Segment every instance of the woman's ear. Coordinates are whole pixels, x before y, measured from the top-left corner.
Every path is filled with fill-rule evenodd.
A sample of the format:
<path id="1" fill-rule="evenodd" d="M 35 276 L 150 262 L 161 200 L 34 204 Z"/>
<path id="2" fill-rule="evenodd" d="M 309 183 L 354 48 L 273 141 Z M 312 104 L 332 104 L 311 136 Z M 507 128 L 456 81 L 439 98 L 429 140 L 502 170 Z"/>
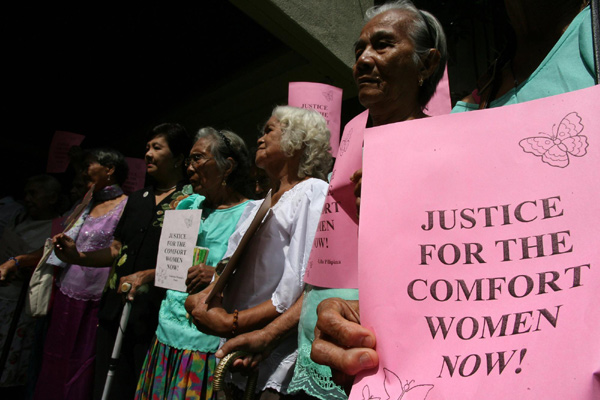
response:
<path id="1" fill-rule="evenodd" d="M 106 170 L 108 176 L 113 177 L 114 177 L 115 169 L 115 167 L 113 166 L 105 166 Z"/>
<path id="2" fill-rule="evenodd" d="M 440 53 L 437 49 L 431 48 L 426 56 L 422 58 L 421 68 L 420 73 L 420 77 L 424 79 L 428 79 L 436 70 L 439 64 L 441 57 Z"/>
<path id="3" fill-rule="evenodd" d="M 234 169 L 236 164 L 235 160 L 231 157 L 229 157 L 225 160 L 227 161 L 227 166 L 224 170 L 223 172 L 224 178 L 222 179 L 226 180 L 231 173 L 232 173 Z"/>

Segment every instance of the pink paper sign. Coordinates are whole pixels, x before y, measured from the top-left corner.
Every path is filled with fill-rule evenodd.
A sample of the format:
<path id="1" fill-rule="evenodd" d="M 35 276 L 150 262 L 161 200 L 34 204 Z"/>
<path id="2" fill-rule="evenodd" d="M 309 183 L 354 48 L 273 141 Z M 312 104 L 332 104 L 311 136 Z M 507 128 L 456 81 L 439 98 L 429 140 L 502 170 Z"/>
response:
<path id="1" fill-rule="evenodd" d="M 50 147 L 47 166 L 47 173 L 62 173 L 66 171 L 69 161 L 68 153 L 72 146 L 79 146 L 86 136 L 64 131 L 55 131 Z"/>
<path id="2" fill-rule="evenodd" d="M 327 196 L 318 226 L 305 275 L 305 282 L 317 286 L 331 288 L 358 288 L 358 222 L 354 191 L 355 184 L 349 180 L 353 173 L 362 167 L 362 155 L 363 135 L 368 117 L 368 110 L 353 119 L 345 126 L 342 140 L 332 174 Z"/>
<path id="3" fill-rule="evenodd" d="M 129 168 L 128 176 L 122 187 L 126 194 L 130 194 L 144 187 L 146 172 L 146 162 L 142 159 L 126 157 L 125 158 Z"/>
<path id="4" fill-rule="evenodd" d="M 336 87 L 324 84 L 308 82 L 289 82 L 288 105 L 301 108 L 312 109 L 321 113 L 326 120 L 331 134 L 330 141 L 333 156 L 336 157 L 338 152 L 340 137 L 341 116 L 342 94 L 343 90 Z"/>
<path id="5" fill-rule="evenodd" d="M 376 333 L 380 367 L 357 379 L 350 399 L 372 398 L 415 399 L 570 399 L 591 400 L 600 398 L 600 318 L 597 311 L 600 300 L 600 200 L 600 140 L 600 121 L 597 108 L 600 90 L 596 87 L 517 105 L 413 121 L 366 130 L 365 139 L 359 253 L 359 269 L 361 322 Z"/>
<path id="6" fill-rule="evenodd" d="M 448 73 L 447 66 L 444 73 L 444 74 L 437 86 L 436 91 L 424 110 L 426 114 L 432 116 L 445 115 L 450 113 L 451 109 L 451 102 L 449 84 Z"/>

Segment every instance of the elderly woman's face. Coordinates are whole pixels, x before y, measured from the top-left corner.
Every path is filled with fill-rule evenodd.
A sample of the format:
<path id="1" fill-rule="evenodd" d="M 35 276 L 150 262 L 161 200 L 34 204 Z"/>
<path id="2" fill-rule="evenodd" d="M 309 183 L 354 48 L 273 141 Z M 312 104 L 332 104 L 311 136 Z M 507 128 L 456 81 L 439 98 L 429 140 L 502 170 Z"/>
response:
<path id="1" fill-rule="evenodd" d="M 190 184 L 192 185 L 194 192 L 208 197 L 219 191 L 222 186 L 221 184 L 224 178 L 222 173 L 218 167 L 211 151 L 212 138 L 203 137 L 195 143 L 190 152 L 190 156 L 191 162 L 187 168 Z"/>
<path id="2" fill-rule="evenodd" d="M 376 16 L 365 25 L 355 46 L 356 61 L 353 67 L 353 75 L 359 89 L 359 100 L 361 104 L 370 110 L 374 111 L 407 101 L 417 103 L 419 71 L 413 60 L 414 45 L 407 32 L 410 20 L 406 12 L 398 10 L 391 10 Z"/>
<path id="3" fill-rule="evenodd" d="M 281 148 L 282 131 L 279 120 L 273 115 L 267 122 L 263 130 L 263 134 L 257 141 L 258 146 L 256 154 L 255 162 L 258 167 L 264 169 L 277 162 L 283 161 L 286 157 Z"/>

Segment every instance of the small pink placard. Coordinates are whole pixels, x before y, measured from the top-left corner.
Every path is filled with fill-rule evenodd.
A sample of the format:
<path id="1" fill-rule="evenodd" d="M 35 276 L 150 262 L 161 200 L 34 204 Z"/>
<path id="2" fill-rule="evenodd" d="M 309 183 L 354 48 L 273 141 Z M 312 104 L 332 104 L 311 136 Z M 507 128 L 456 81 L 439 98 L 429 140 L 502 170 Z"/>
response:
<path id="1" fill-rule="evenodd" d="M 333 157 L 337 156 L 340 138 L 341 114 L 342 96 L 343 90 L 339 88 L 325 84 L 309 82 L 289 82 L 288 105 L 296 107 L 315 110 L 322 114 L 326 121 L 331 134 L 330 141 Z"/>
<path id="2" fill-rule="evenodd" d="M 64 131 L 55 131 L 50 147 L 48 158 L 47 169 L 47 173 L 62 173 L 66 171 L 69 161 L 68 153 L 72 146 L 79 146 L 86 136 Z"/>
<path id="3" fill-rule="evenodd" d="M 363 135 L 369 112 L 365 111 L 350 121 L 345 127 L 337 158 L 333 170 L 327 196 L 318 226 L 305 275 L 305 282 L 317 286 L 331 288 L 358 288 L 358 221 L 356 203 L 354 192 L 355 185 L 350 179 L 354 172 L 362 167 L 362 155 Z"/>

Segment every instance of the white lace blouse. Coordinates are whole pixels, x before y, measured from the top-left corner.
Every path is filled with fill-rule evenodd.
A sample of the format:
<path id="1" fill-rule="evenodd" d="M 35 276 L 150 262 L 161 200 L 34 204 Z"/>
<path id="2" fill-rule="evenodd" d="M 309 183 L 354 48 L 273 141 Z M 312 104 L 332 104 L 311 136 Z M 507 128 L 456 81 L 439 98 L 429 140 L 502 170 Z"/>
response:
<path id="1" fill-rule="evenodd" d="M 278 312 L 282 313 L 292 306 L 302 293 L 304 286 L 303 278 L 328 187 L 325 181 L 313 177 L 301 182 L 284 194 L 274 207 L 269 210 L 256 234 L 248 245 L 235 273 L 225 290 L 223 304 L 229 313 L 236 309 L 240 311 L 253 307 L 270 299 Z M 291 335 L 276 348 L 267 359 L 261 362 L 257 390 L 263 390 L 269 388 L 285 393 L 292 375 L 297 352 L 297 339 L 295 335 Z M 260 206 L 262 201 L 257 201 L 248 205 L 244 212 L 250 218 L 239 218 L 243 222 L 230 238 L 228 248 L 225 257 L 231 256 Z M 243 390 L 247 378 L 233 373 L 233 382 Z"/>

